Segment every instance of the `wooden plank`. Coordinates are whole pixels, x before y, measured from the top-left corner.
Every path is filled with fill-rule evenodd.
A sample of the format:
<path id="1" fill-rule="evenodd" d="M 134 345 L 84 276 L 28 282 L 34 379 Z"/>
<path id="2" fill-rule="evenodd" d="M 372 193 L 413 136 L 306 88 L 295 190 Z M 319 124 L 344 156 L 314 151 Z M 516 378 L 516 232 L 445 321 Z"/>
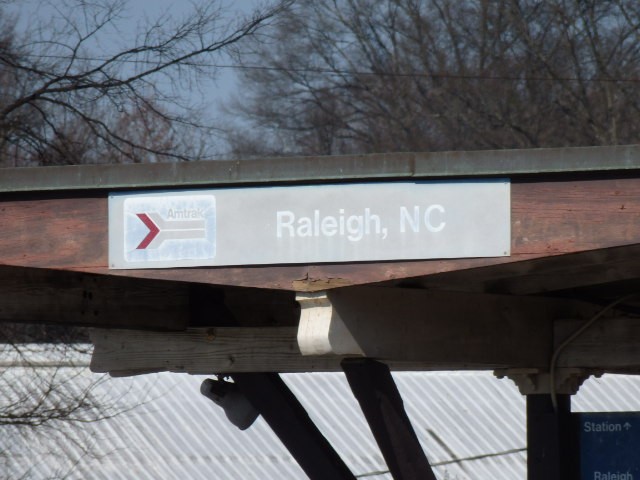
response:
<path id="1" fill-rule="evenodd" d="M 444 292 L 432 292 L 421 290 L 375 287 L 354 287 L 346 289 L 329 290 L 327 294 L 329 301 L 311 320 L 324 327 L 299 332 L 299 338 L 307 334 L 325 338 L 302 339 L 312 352 L 319 344 L 325 352 L 360 354 L 383 360 L 398 360 L 449 365 L 453 368 L 463 365 L 472 365 L 477 368 L 500 368 L 500 364 L 512 367 L 546 367 L 551 356 L 553 336 L 552 327 L 555 318 L 586 318 L 598 310 L 595 306 L 571 300 Z M 336 329 L 349 333 L 354 340 L 346 344 L 331 333 Z M 307 303 L 301 300 L 304 320 Z M 355 345 L 352 350 L 345 349 L 345 345 Z M 319 309 L 315 304 L 309 304 L 312 309 Z M 300 329 L 306 325 L 301 321 Z"/>
<path id="2" fill-rule="evenodd" d="M 30 267 L 78 270 L 106 267 L 108 242 L 107 231 L 107 200 L 105 196 L 75 196 L 67 197 L 45 196 L 19 196 L 0 201 L 0 224 L 4 226 L 0 234 L 0 264 Z"/>
<path id="3" fill-rule="evenodd" d="M 160 332 L 110 329 L 93 329 L 90 335 L 95 346 L 91 363 L 91 371 L 108 374 L 119 377 L 161 372 L 189 373 L 194 375 L 229 374 L 240 372 L 276 372 L 287 373 L 310 372 L 341 372 L 340 361 L 350 356 L 335 355 L 313 356 L 301 356 L 294 327 L 217 327 L 192 329 L 182 332 L 164 333 Z M 453 369 L 480 369 L 488 366 L 452 361 L 438 362 L 431 359 L 425 362 L 402 360 L 384 360 L 390 369 L 400 371 L 447 370 Z"/>
<path id="4" fill-rule="evenodd" d="M 512 183 L 512 257 L 359 264 L 278 266 L 110 271 L 107 264 L 107 198 L 93 193 L 88 196 L 44 196 L 40 195 L 4 196 L 0 203 L 0 221 L 5 227 L 0 233 L 0 264 L 75 270 L 105 274 L 179 281 L 303 291 L 315 291 L 352 285 L 386 281 L 523 261 L 538 258 L 620 246 L 638 244 L 640 237 L 640 178 L 570 180 Z"/>
<path id="5" fill-rule="evenodd" d="M 95 347 L 91 362 L 92 371 L 102 373 L 108 372 L 113 376 L 129 376 L 168 371 L 172 372 L 196 374 L 214 374 L 245 372 L 273 372 L 290 373 L 319 371 L 330 372 L 341 371 L 340 361 L 350 356 L 327 355 L 321 356 L 301 356 L 297 342 L 295 327 L 216 327 L 192 329 L 182 332 L 164 333 L 160 332 L 108 329 L 93 329 L 91 335 Z M 440 363 L 430 360 L 426 362 L 394 360 L 384 360 L 390 369 L 398 371 L 414 371 L 460 369 L 481 369 L 482 365 L 448 361 Z"/>
<path id="6" fill-rule="evenodd" d="M 546 368 L 551 354 L 553 338 L 552 324 L 555 317 L 585 318 L 597 310 L 593 306 L 569 300 L 536 298 L 513 298 L 505 296 L 432 293 L 423 291 L 369 287 L 354 287 L 329 292 L 328 315 L 337 312 L 361 350 L 352 352 L 340 350 L 340 354 L 301 355 L 297 327 L 213 327 L 166 333 L 142 331 L 94 330 L 91 337 L 95 345 L 92 370 L 118 375 L 133 374 L 148 371 L 169 371 L 199 374 L 263 371 L 275 372 L 338 371 L 341 358 L 365 355 L 383 361 L 395 370 L 488 369 L 501 368 Z"/>
<path id="7" fill-rule="evenodd" d="M 302 405 L 280 377 L 274 373 L 236 373 L 232 377 L 239 389 L 257 410 L 298 463 L 310 480 L 324 480 L 328 479 L 343 480 L 356 480 L 354 476 L 343 461 L 313 422 Z"/>
<path id="8" fill-rule="evenodd" d="M 13 322 L 78 325 L 100 327 L 169 330 L 183 330 L 190 326 L 234 325 L 239 326 L 295 326 L 298 322 L 300 309 L 293 292 L 235 287 L 220 287 L 208 285 L 90 274 L 80 272 L 44 269 L 0 266 L 0 322 Z"/>
<path id="9" fill-rule="evenodd" d="M 302 357 L 297 346 L 295 327 L 270 327 L 260 328 L 221 327 L 192 329 L 182 332 L 167 333 L 144 331 L 114 330 L 92 330 L 91 337 L 95 346 L 90 369 L 95 372 L 108 372 L 118 375 L 157 371 L 184 372 L 195 374 L 250 372 L 294 372 L 317 371 L 340 371 L 340 357 Z"/>
<path id="10" fill-rule="evenodd" d="M 609 316 L 599 320 L 564 349 L 558 358 L 557 366 L 560 368 L 565 367 L 590 368 L 609 372 L 632 373 L 640 373 L 640 350 L 638 346 L 640 342 L 640 319 L 631 317 Z M 555 323 L 555 348 L 563 341 L 582 326 L 583 322 L 574 320 L 562 320 Z"/>
<path id="11" fill-rule="evenodd" d="M 368 359 L 344 360 L 342 366 L 351 389 L 359 403 L 376 441 L 394 479 L 419 480 L 437 480 L 405 410 L 402 398 L 387 366 L 379 362 Z"/>
<path id="12" fill-rule="evenodd" d="M 0 322 L 20 322 L 125 328 L 179 330 L 186 328 L 189 321 L 189 297 L 188 284 L 93 275 L 81 273 L 28 268 L 0 267 Z"/>
<path id="13" fill-rule="evenodd" d="M 640 179 L 634 178 L 619 179 L 581 180 L 514 184 L 512 192 L 512 248 L 519 254 L 533 253 L 546 255 L 568 253 L 638 243 L 640 214 Z"/>
<path id="14" fill-rule="evenodd" d="M 385 285 L 396 285 L 433 290 L 520 295 L 530 295 L 591 287 L 598 288 L 603 284 L 637 280 L 640 269 L 640 244 L 626 246 L 608 248 L 542 258 L 525 261 L 478 268 L 471 270 L 460 270 L 404 280 L 386 282 Z M 596 298 L 593 291 L 587 298 Z"/>
<path id="15" fill-rule="evenodd" d="M 212 326 L 243 326 L 252 327 L 267 326 L 271 327 L 280 326 L 297 326 L 300 315 L 300 308 L 293 292 L 287 291 L 226 286 L 222 287 L 203 284 L 189 284 L 190 308 L 190 320 L 189 325 L 193 327 Z"/>

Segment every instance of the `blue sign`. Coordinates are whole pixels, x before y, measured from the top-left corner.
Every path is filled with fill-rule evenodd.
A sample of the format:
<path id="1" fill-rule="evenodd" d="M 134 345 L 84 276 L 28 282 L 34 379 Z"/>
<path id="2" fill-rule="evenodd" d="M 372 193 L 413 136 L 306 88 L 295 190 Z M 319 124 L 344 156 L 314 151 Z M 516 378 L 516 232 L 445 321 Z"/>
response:
<path id="1" fill-rule="evenodd" d="M 580 450 L 580 480 L 640 480 L 640 412 L 611 412 L 609 413 L 580 413 L 574 414 L 578 424 L 578 435 Z"/>

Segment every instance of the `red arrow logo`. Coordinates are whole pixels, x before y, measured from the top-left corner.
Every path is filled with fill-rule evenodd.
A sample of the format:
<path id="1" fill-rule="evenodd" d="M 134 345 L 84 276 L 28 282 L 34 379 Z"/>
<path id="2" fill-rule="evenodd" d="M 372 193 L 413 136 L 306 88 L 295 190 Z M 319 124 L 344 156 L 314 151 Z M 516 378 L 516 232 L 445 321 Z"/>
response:
<path id="1" fill-rule="evenodd" d="M 157 212 L 152 212 L 148 213 L 135 213 L 142 223 L 147 227 L 149 231 L 145 237 L 136 248 L 138 250 L 159 248 L 166 240 L 189 240 L 206 238 L 206 224 L 204 218 L 199 218 L 184 220 L 166 220 Z"/>
<path id="2" fill-rule="evenodd" d="M 138 213 L 137 216 L 145 225 L 150 231 L 136 248 L 137 249 L 146 249 L 149 245 L 155 238 L 160 232 L 159 228 L 151 219 L 146 213 Z"/>

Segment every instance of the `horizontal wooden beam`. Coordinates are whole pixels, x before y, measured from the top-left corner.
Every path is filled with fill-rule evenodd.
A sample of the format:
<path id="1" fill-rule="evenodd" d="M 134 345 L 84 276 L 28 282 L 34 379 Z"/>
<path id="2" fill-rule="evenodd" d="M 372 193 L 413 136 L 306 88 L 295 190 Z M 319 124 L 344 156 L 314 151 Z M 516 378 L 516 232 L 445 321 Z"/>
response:
<path id="1" fill-rule="evenodd" d="M 163 332 L 94 329 L 91 333 L 95 347 L 91 363 L 92 372 L 108 372 L 114 376 L 127 376 L 166 371 L 196 374 L 251 372 L 265 371 L 278 372 L 340 371 L 340 361 L 344 358 L 358 358 L 344 355 L 302 356 L 298 348 L 295 327 L 266 327 L 256 328 L 221 327 L 206 329 L 190 329 L 184 332 Z M 640 355 L 637 351 L 637 327 L 633 326 L 636 334 L 625 341 L 623 335 L 610 333 L 596 343 L 599 333 L 595 331 L 568 348 L 560 358 L 556 375 L 557 391 L 564 391 L 564 387 L 576 389 L 579 383 L 571 387 L 573 378 L 582 376 L 583 372 L 640 373 Z M 410 370 L 492 369 L 486 362 L 473 363 L 443 358 L 437 362 L 431 353 L 428 360 L 383 360 L 394 371 Z M 531 391 L 547 386 L 534 384 L 538 377 L 548 380 L 548 365 L 526 369 L 504 364 L 504 376 L 532 377 Z M 609 323 L 613 331 L 628 332 L 631 319 L 612 319 Z M 433 349 L 434 345 L 426 338 L 423 343 L 426 351 Z M 441 352 L 447 348 L 456 350 L 454 343 L 441 347 Z M 527 345 L 521 343 L 520 348 L 526 349 Z"/>
<path id="2" fill-rule="evenodd" d="M 158 371 L 186 372 L 200 374 L 263 371 L 284 372 L 339 371 L 341 359 L 366 356 L 385 362 L 394 370 L 484 369 L 525 367 L 543 368 L 547 366 L 553 347 L 553 322 L 555 318 L 585 318 L 593 314 L 595 307 L 571 300 L 449 293 L 375 287 L 355 287 L 347 289 L 330 291 L 326 297 L 316 294 L 311 300 L 301 298 L 301 319 L 299 327 L 217 327 L 190 329 L 184 332 L 157 332 L 110 330 L 93 330 L 92 337 L 95 347 L 92 370 L 122 375 Z"/>
<path id="3" fill-rule="evenodd" d="M 191 329 L 183 332 L 163 332 L 105 329 L 92 329 L 91 336 L 94 347 L 90 370 L 100 373 L 109 373 L 113 376 L 129 376 L 161 372 L 170 372 L 196 374 L 216 374 L 244 372 L 271 372 L 292 373 L 322 371 L 327 372 L 341 371 L 340 360 L 353 357 L 348 355 L 303 356 L 300 352 L 297 340 L 297 329 L 293 327 L 215 327 Z M 394 360 L 383 361 L 393 371 L 414 371 L 458 369 L 480 369 L 481 366 L 448 361 L 440 363 L 432 361 L 427 362 Z"/>
<path id="4" fill-rule="evenodd" d="M 341 357 L 328 356 L 322 357 L 302 357 L 297 345 L 295 327 L 259 327 L 253 328 L 231 327 L 194 328 L 183 332 L 164 333 L 160 332 L 93 329 L 90 336 L 95 346 L 90 369 L 95 372 L 108 372 L 115 376 L 120 376 L 163 371 L 202 374 L 248 372 L 295 372 L 318 371 L 339 371 Z"/>
<path id="5" fill-rule="evenodd" d="M 300 309 L 293 292 L 236 287 L 220 287 L 207 285 L 92 274 L 80 272 L 18 267 L 0 266 L 0 322 L 59 324 L 112 328 L 171 330 L 183 330 L 190 326 L 295 326 L 298 322 Z"/>
<path id="6" fill-rule="evenodd" d="M 640 178 L 629 176 L 625 178 L 591 178 L 587 180 L 557 181 L 513 181 L 511 189 L 512 227 L 511 257 L 472 259 L 449 259 L 425 261 L 354 264 L 207 268 L 110 271 L 107 261 L 107 199 L 105 193 L 39 194 L 5 195 L 0 201 L 0 221 L 4 227 L 0 233 L 0 264 L 30 267 L 63 269 L 122 276 L 297 291 L 317 291 L 346 286 L 388 281 L 525 261 L 540 258 L 637 244 L 640 237 Z M 540 287 L 524 286 L 523 292 Z"/>
<path id="7" fill-rule="evenodd" d="M 189 322 L 189 285 L 155 280 L 143 280 L 86 274 L 82 273 L 29 268 L 0 267 L 0 322 L 17 322 L 143 329 L 148 328 L 171 330 L 185 329 Z"/>
<path id="8" fill-rule="evenodd" d="M 590 369 L 597 369 L 609 372 L 632 373 L 640 373 L 640 319 L 631 317 L 610 316 L 601 319 L 565 347 L 558 356 L 557 366 L 561 368 L 566 367 Z M 555 323 L 555 347 L 558 348 L 559 344 L 580 328 L 585 322 L 573 320 L 562 320 Z"/>
<path id="9" fill-rule="evenodd" d="M 548 294 L 554 292 L 581 289 L 591 289 L 589 297 L 594 298 L 594 289 L 601 289 L 604 284 L 612 284 L 618 288 L 620 282 L 632 282 L 640 279 L 640 244 L 630 245 L 548 257 L 469 270 L 455 271 L 416 278 L 387 282 L 388 285 L 397 285 L 434 290 L 520 295 Z"/>
<path id="10" fill-rule="evenodd" d="M 556 318 L 585 318 L 597 311 L 595 306 L 573 300 L 481 294 L 472 294 L 378 287 L 355 287 L 326 292 L 326 298 L 321 294 L 299 294 L 302 310 L 298 339 L 302 353 L 319 354 L 361 355 L 382 360 L 398 360 L 428 364 L 446 365 L 452 368 L 464 366 L 471 368 L 530 367 L 546 367 L 552 354 L 553 334 L 553 323 Z"/>

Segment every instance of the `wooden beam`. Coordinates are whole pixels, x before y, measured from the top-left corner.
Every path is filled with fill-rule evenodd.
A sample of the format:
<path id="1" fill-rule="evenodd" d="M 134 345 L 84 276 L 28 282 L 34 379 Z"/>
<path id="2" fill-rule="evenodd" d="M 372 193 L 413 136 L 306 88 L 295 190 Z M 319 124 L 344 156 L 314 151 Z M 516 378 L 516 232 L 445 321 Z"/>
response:
<path id="1" fill-rule="evenodd" d="M 189 298 L 188 285 L 164 281 L 131 279 L 52 270 L 0 266 L 0 322 L 18 322 L 144 329 L 180 330 L 187 327 L 189 320 Z"/>
<path id="2" fill-rule="evenodd" d="M 294 327 L 210 327 L 170 333 L 114 330 L 94 330 L 91 337 L 95 345 L 92 370 L 121 375 L 165 370 L 198 374 L 268 371 L 274 372 L 337 371 L 342 358 L 365 355 L 385 362 L 394 370 L 529 368 L 546 368 L 552 352 L 554 317 L 585 318 L 597 310 L 591 306 L 569 300 L 482 295 L 457 294 L 373 287 L 355 287 L 329 292 L 328 300 L 315 305 L 317 316 L 308 316 L 309 304 L 302 304 L 302 318 L 308 317 L 310 327 L 317 320 L 313 349 L 302 354 L 299 344 L 302 329 Z M 331 326 L 337 318 L 343 322 L 338 336 Z M 350 334 L 355 343 L 344 342 L 339 336 Z"/>
<path id="3" fill-rule="evenodd" d="M 609 372 L 632 373 L 640 373 L 640 322 L 638 318 L 630 317 L 610 316 L 601 319 L 573 341 L 563 350 L 558 358 L 557 366 L 560 368 L 565 367 L 599 369 Z M 555 323 L 555 342 L 556 347 L 580 327 L 584 322 L 573 320 L 561 320 Z"/>
<path id="4" fill-rule="evenodd" d="M 462 368 L 546 367 L 552 352 L 554 318 L 566 317 L 580 319 L 597 312 L 596 306 L 571 300 L 479 294 L 467 294 L 381 287 L 354 287 L 328 291 L 325 302 L 320 302 L 317 294 L 299 294 L 302 311 L 298 339 L 303 353 L 319 354 L 362 355 L 384 361 L 397 360 Z"/>
<path id="5" fill-rule="evenodd" d="M 274 373 L 236 373 L 232 377 L 239 389 L 259 412 L 298 463 L 310 480 L 324 480 L 328 479 L 343 480 L 356 480 L 354 476 L 343 461 L 313 422 L 302 405 L 280 377 Z"/>
<path id="6" fill-rule="evenodd" d="M 351 389 L 359 403 L 379 447 L 394 479 L 399 480 L 437 480 L 405 410 L 401 396 L 387 366 L 379 362 L 368 359 L 343 360 L 342 366 Z"/>
<path id="7" fill-rule="evenodd" d="M 293 292 L 235 287 L 219 287 L 207 285 L 89 274 L 81 272 L 18 267 L 0 266 L 0 322 L 13 322 L 78 325 L 82 326 L 166 330 L 183 330 L 190 326 L 295 326 L 298 322 L 300 309 Z"/>
<path id="8" fill-rule="evenodd" d="M 355 264 L 174 269 L 110 271 L 107 261 L 107 194 L 39 194 L 5 195 L 0 201 L 0 222 L 5 226 L 0 233 L 0 264 L 31 267 L 73 270 L 104 274 L 226 285 L 302 291 L 317 291 L 346 286 L 394 280 L 517 262 L 546 257 L 637 244 L 640 237 L 640 178 L 590 178 L 586 180 L 512 182 L 512 253 L 511 257 Z"/>
<path id="9" fill-rule="evenodd" d="M 297 326 L 300 315 L 300 307 L 295 298 L 295 294 L 289 291 L 225 286 L 217 286 L 202 284 L 189 284 L 190 306 L 190 327 L 212 326 L 239 326 L 254 327 Z"/>
<path id="10" fill-rule="evenodd" d="M 201 375 L 244 372 L 273 372 L 288 373 L 311 372 L 341 372 L 340 361 L 351 356 L 334 355 L 304 356 L 300 353 L 297 341 L 297 329 L 293 327 L 212 327 L 191 329 L 183 332 L 160 332 L 110 329 L 92 329 L 91 334 L 94 350 L 91 362 L 91 370 L 97 373 L 108 373 L 113 376 L 122 377 L 169 371 Z M 445 370 L 455 368 L 474 369 L 482 366 L 447 362 L 384 360 L 393 371 Z"/>
<path id="11" fill-rule="evenodd" d="M 588 288 L 599 289 L 605 284 L 618 284 L 622 282 L 632 282 L 639 279 L 640 265 L 640 244 L 594 250 L 535 259 L 526 261 L 444 273 L 416 278 L 387 282 L 386 285 L 395 285 L 433 290 L 520 295 L 547 294 L 554 292 Z M 594 292 L 590 291 L 589 297 L 594 299 Z"/>
<path id="12" fill-rule="evenodd" d="M 237 327 L 195 328 L 182 332 L 165 333 L 161 332 L 95 329 L 91 331 L 91 339 L 95 346 L 90 369 L 95 372 L 108 372 L 117 376 L 131 375 L 161 371 L 182 372 L 201 374 L 248 372 L 294 372 L 317 371 L 339 371 L 341 357 L 302 357 L 297 346 L 295 327 L 272 327 L 256 328 Z"/>

